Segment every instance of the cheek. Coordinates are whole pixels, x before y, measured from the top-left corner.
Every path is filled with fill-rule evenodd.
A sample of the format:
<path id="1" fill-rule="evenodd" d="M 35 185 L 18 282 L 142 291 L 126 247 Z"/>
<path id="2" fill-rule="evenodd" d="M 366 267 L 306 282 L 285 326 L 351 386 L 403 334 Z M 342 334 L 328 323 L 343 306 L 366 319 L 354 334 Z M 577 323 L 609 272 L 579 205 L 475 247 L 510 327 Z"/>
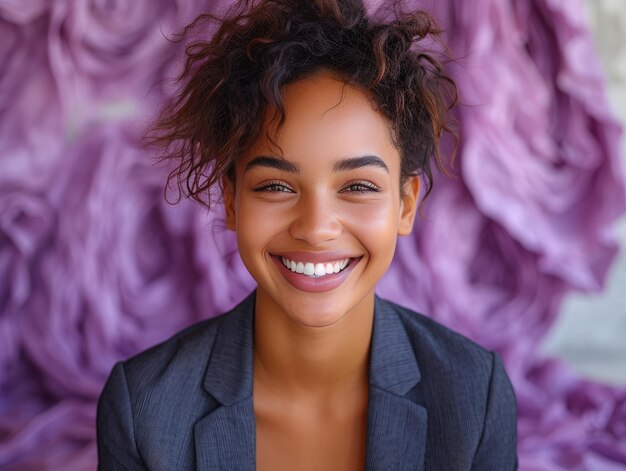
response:
<path id="1" fill-rule="evenodd" d="M 388 201 L 381 201 L 369 204 L 353 205 L 346 214 L 345 220 L 348 228 L 361 242 L 371 253 L 379 253 L 389 251 L 393 252 L 396 242 L 398 231 L 399 207 L 397 203 Z"/>
<path id="2" fill-rule="evenodd" d="M 282 227 L 284 227 L 289 217 L 289 214 L 285 207 L 279 204 L 273 204 L 252 199 L 246 198 L 241 201 L 237 206 L 237 232 L 247 232 L 252 231 L 256 239 L 260 239 L 269 234 L 275 233 Z"/>
<path id="3" fill-rule="evenodd" d="M 367 201 L 352 203 L 345 203 L 342 210 L 345 218 L 369 226 L 380 226 L 381 229 L 386 228 L 395 227 L 398 221 L 400 208 L 399 202 L 388 194 L 384 197 Z"/>
<path id="4" fill-rule="evenodd" d="M 242 242 L 247 243 L 254 243 L 255 240 L 260 241 L 262 235 L 267 229 L 267 216 L 264 215 L 262 211 L 256 210 L 256 211 L 245 205 L 238 206 L 236 222 L 237 226 L 237 239 Z M 251 236 L 255 233 L 255 237 Z"/>
<path id="5" fill-rule="evenodd" d="M 269 243 L 280 234 L 285 232 L 288 219 L 282 214 L 280 209 L 270 204 L 258 204 L 258 202 L 253 200 L 245 199 L 238 202 L 237 206 L 236 227 L 236 234 L 239 253 L 244 263 L 252 274 L 255 270 L 254 265 L 262 262 L 259 258 L 266 250 Z"/>
<path id="6" fill-rule="evenodd" d="M 366 224 L 367 226 L 374 225 L 389 228 L 392 222 L 397 223 L 399 212 L 399 208 L 387 201 L 382 200 L 380 201 L 350 205 L 344 212 L 345 218 L 352 221 Z"/>
<path id="7" fill-rule="evenodd" d="M 344 235 L 357 239 L 370 252 L 382 253 L 394 249 L 398 232 L 398 224 L 400 211 L 399 202 L 391 198 L 385 199 L 357 202 L 339 201 L 329 202 L 333 209 L 327 215 L 339 221 L 343 226 Z M 284 238 L 289 232 L 290 224 L 300 217 L 307 217 L 301 215 L 298 208 L 285 204 L 272 204 L 247 199 L 238 202 L 237 209 L 237 239 L 242 257 L 260 250 L 275 238 Z"/>

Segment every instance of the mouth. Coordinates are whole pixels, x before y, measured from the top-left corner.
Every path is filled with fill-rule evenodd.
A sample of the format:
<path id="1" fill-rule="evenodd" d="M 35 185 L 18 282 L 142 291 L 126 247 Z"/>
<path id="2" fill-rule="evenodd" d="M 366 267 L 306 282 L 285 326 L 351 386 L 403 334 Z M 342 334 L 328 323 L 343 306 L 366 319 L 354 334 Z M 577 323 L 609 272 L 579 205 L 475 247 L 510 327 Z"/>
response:
<path id="1" fill-rule="evenodd" d="M 292 272 L 315 278 L 320 278 L 329 275 L 340 273 L 350 264 L 351 258 L 345 258 L 319 263 L 294 260 L 281 256 L 280 259 L 284 266 Z"/>
<path id="2" fill-rule="evenodd" d="M 289 284 L 301 291 L 312 292 L 318 292 L 329 291 L 338 287 L 344 282 L 362 257 L 346 257 L 339 254 L 327 254 L 323 256 L 319 254 L 286 253 L 279 255 L 271 255 L 279 271 Z"/>

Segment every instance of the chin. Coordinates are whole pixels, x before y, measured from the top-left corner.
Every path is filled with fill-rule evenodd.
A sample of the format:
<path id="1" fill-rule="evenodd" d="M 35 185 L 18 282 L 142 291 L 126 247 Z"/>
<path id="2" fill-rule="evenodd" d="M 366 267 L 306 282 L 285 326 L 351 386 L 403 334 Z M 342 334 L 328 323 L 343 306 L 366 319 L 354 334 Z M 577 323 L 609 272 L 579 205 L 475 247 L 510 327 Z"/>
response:
<path id="1" fill-rule="evenodd" d="M 334 303 L 328 303 L 328 306 L 320 305 L 320 302 L 303 303 L 296 307 L 288 306 L 284 306 L 283 312 L 296 324 L 308 327 L 318 328 L 331 326 L 341 321 L 348 313 L 344 306 L 339 307 Z"/>

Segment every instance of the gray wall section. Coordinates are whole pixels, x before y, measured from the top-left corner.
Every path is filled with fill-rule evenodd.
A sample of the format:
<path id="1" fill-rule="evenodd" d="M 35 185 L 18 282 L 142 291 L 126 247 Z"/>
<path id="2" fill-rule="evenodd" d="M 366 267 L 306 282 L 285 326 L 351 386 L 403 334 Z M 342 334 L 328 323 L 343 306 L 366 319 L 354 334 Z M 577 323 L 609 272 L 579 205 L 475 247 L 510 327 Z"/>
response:
<path id="1" fill-rule="evenodd" d="M 626 218 L 622 218 L 616 228 L 621 244 L 621 251 L 609 275 L 605 292 L 597 295 L 571 295 L 566 299 L 559 319 L 544 341 L 544 352 L 548 355 L 563 358 L 577 371 L 586 377 L 618 385 L 626 385 Z M 586 0 L 585 5 L 601 60 L 608 82 L 608 94 L 614 112 L 624 126 L 626 122 L 626 0 Z M 622 139 L 622 160 L 626 169 L 626 139 Z"/>

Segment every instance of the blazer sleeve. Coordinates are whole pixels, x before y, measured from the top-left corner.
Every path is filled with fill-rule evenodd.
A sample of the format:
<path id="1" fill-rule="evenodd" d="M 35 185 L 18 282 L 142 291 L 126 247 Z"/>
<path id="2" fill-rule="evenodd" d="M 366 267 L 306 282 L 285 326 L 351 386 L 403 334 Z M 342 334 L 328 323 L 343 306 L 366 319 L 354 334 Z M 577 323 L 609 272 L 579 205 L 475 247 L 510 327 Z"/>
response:
<path id="1" fill-rule="evenodd" d="M 124 471 L 147 470 L 139 454 L 135 438 L 133 415 L 128 387 L 123 363 L 118 362 L 114 367 L 99 398 L 96 417 L 97 427 L 98 469 L 102 471 Z"/>
<path id="2" fill-rule="evenodd" d="M 473 462 L 472 471 L 508 471 L 517 469 L 517 455 L 516 451 L 517 433 L 517 410 L 515 394 L 501 360 L 496 354 L 492 352 L 492 366 L 483 431 Z"/>

